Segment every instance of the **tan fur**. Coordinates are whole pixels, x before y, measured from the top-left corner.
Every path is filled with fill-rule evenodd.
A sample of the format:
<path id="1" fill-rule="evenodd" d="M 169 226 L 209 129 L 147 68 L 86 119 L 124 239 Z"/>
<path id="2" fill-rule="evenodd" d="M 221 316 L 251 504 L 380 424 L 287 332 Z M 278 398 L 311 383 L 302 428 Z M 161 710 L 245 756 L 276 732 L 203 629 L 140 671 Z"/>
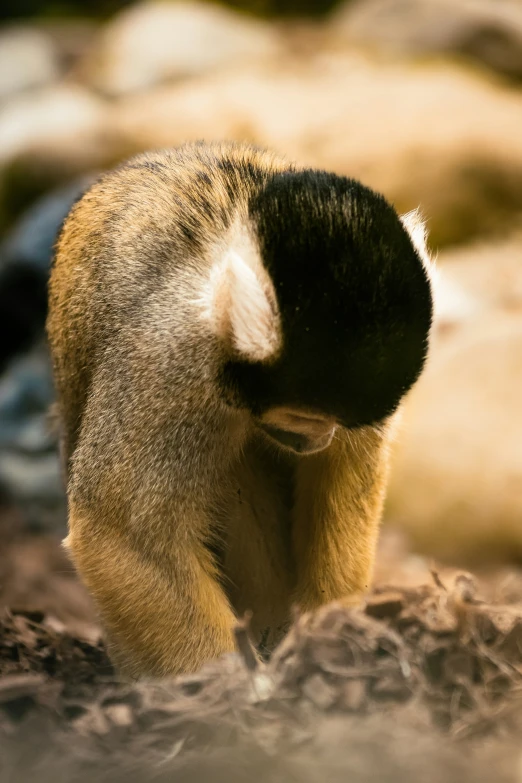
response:
<path id="1" fill-rule="evenodd" d="M 268 172 L 289 168 L 286 162 L 250 148 L 222 145 L 151 154 L 138 159 L 149 168 L 125 167 L 102 178 L 72 210 L 59 240 L 51 279 L 48 327 L 60 412 L 64 466 L 68 477 L 69 533 L 67 544 L 77 568 L 96 601 L 117 663 L 130 676 L 177 674 L 195 670 L 206 661 L 232 650 L 235 616 L 251 608 L 256 639 L 271 645 L 285 628 L 293 601 L 308 610 L 333 599 L 353 601 L 368 587 L 386 480 L 388 431 L 367 428 L 351 434 L 338 428 L 329 448 L 302 458 L 275 448 L 244 411 L 231 408 L 215 394 L 213 375 L 223 349 L 220 336 L 205 317 L 198 293 L 207 287 L 217 258 L 227 255 L 229 232 L 199 206 L 203 197 L 241 222 L 249 188 L 239 177 L 233 184 L 237 195 L 233 205 L 223 175 L 214 168 L 220 156 L 237 163 L 257 160 Z M 160 261 L 175 268 L 171 288 L 155 283 L 156 247 L 168 239 L 178 247 L 184 264 L 170 254 Z M 194 229 L 193 237 L 179 236 L 176 219 L 180 212 Z M 248 329 L 242 321 L 242 336 L 248 345 Z"/>
<path id="2" fill-rule="evenodd" d="M 297 582 L 294 600 L 303 610 L 312 610 L 329 601 L 338 600 L 356 603 L 368 587 L 371 579 L 379 522 L 384 501 L 388 461 L 387 436 L 381 431 L 370 427 L 351 432 L 340 430 L 329 447 L 300 461 L 296 470 L 296 494 L 292 532 L 294 553 L 297 565 Z"/>

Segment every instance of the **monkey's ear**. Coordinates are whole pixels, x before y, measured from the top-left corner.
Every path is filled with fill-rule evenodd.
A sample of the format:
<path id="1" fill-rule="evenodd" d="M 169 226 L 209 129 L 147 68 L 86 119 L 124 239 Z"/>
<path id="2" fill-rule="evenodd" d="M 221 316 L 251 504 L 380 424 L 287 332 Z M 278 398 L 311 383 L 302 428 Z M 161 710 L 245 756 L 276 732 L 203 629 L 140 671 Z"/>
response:
<path id="1" fill-rule="evenodd" d="M 430 278 L 432 278 L 434 271 L 434 263 L 427 245 L 427 236 L 428 234 L 426 225 L 419 208 L 400 216 L 400 220 L 410 236 L 412 243 L 419 255 Z"/>
<path id="2" fill-rule="evenodd" d="M 203 316 L 209 323 L 214 333 L 219 337 L 237 354 L 243 358 L 252 361 L 263 361 L 275 356 L 281 345 L 281 330 L 276 298 L 272 283 L 268 274 L 260 262 L 247 263 L 240 253 L 231 248 L 227 252 L 223 260 L 213 268 L 206 289 L 203 294 Z"/>

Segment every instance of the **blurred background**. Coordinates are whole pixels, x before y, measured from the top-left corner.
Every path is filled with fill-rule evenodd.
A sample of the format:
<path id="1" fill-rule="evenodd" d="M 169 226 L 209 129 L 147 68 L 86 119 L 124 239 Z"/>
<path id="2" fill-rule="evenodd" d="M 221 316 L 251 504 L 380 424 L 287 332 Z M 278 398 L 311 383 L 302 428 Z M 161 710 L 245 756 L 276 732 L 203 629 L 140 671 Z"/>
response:
<path id="1" fill-rule="evenodd" d="M 385 194 L 401 212 L 420 206 L 428 222 L 431 247 L 437 259 L 437 313 L 431 359 L 426 373 L 407 401 L 403 427 L 394 446 L 392 475 L 377 578 L 415 580 L 436 562 L 469 566 L 518 579 L 522 555 L 522 0 L 235 0 L 226 5 L 192 0 L 152 0 L 148 2 L 3 0 L 0 18 L 0 604 L 52 606 L 56 615 L 88 620 L 91 609 L 59 547 L 65 521 L 65 506 L 56 450 L 46 414 L 53 395 L 44 336 L 46 285 L 54 236 L 70 205 L 97 172 L 142 149 L 175 145 L 191 139 L 233 138 L 271 147 L 297 161 L 355 177 Z"/>

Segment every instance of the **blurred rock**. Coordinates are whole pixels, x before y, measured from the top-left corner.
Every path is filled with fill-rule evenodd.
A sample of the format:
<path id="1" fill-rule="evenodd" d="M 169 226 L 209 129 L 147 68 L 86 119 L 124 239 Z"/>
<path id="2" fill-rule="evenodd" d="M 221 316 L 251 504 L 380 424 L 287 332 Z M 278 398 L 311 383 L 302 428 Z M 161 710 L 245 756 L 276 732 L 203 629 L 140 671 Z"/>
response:
<path id="1" fill-rule="evenodd" d="M 14 363 L 0 381 L 0 484 L 6 493 L 22 506 L 36 506 L 58 507 L 64 505 L 64 494 L 56 446 L 56 436 L 51 432 L 48 420 L 48 410 L 54 398 L 53 386 L 50 365 L 47 353 L 43 347 L 39 347 Z"/>
<path id="2" fill-rule="evenodd" d="M 467 294 L 476 302 L 476 314 L 497 310 L 503 312 L 522 312 L 522 232 L 518 231 L 502 238 L 488 242 L 475 242 L 460 248 L 448 249 L 440 254 L 437 260 L 437 265 L 441 278 L 448 283 L 466 290 Z"/>
<path id="3" fill-rule="evenodd" d="M 344 55 L 321 52 L 307 61 L 299 60 L 272 63 L 209 76 L 204 79 L 156 90 L 124 100 L 115 115 L 115 128 L 131 147 L 152 147 L 176 145 L 188 138 L 237 138 L 273 147 L 301 163 L 316 165 L 356 177 L 387 195 L 402 212 L 420 205 L 429 219 L 430 236 L 435 246 L 446 245 L 511 227 L 513 216 L 522 214 L 522 105 L 517 94 L 451 65 L 434 64 L 421 67 L 397 63 L 383 65 L 358 55 Z"/>
<path id="4" fill-rule="evenodd" d="M 197 76 L 227 66 L 237 65 L 255 59 L 269 59 L 277 53 L 279 48 L 274 28 L 263 22 L 246 17 L 223 7 L 203 2 L 171 2 L 161 1 L 141 3 L 121 12 L 108 24 L 91 56 L 87 58 L 85 65 L 87 79 L 98 89 L 107 94 L 121 95 L 143 90 L 168 80 Z"/>
<path id="5" fill-rule="evenodd" d="M 516 230 L 507 236 L 444 251 L 437 257 L 436 322 L 431 360 L 425 373 L 407 401 L 402 428 L 396 443 L 387 509 L 387 519 L 410 536 L 413 545 L 424 554 L 460 563 L 489 564 L 495 560 L 519 563 L 522 557 L 522 451 L 520 447 L 522 370 L 522 232 Z"/>
<path id="6" fill-rule="evenodd" d="M 500 317 L 507 313 L 522 313 L 522 232 L 516 231 L 504 237 L 485 241 L 476 241 L 466 246 L 446 249 L 436 257 L 434 278 L 435 304 L 433 339 L 436 347 L 438 343 L 452 338 L 456 329 L 470 324 L 486 317 L 491 318 L 496 314 Z"/>
<path id="7" fill-rule="evenodd" d="M 15 218 L 34 201 L 51 189 L 89 171 L 113 165 L 136 150 L 127 148 L 113 131 L 110 105 L 82 87 L 72 84 L 61 84 L 18 97 L 8 102 L 0 112 L 0 228 L 8 227 Z"/>
<path id="8" fill-rule="evenodd" d="M 89 147 L 96 140 L 102 140 L 107 130 L 108 117 L 105 103 L 80 86 L 70 85 L 58 85 L 16 98 L 6 104 L 0 112 L 0 165 L 4 165 L 10 160 L 31 149 L 39 149 L 44 153 L 46 148 L 59 146 L 72 148 L 81 159 L 83 146 Z"/>
<path id="9" fill-rule="evenodd" d="M 387 508 L 387 520 L 408 533 L 415 547 L 432 556 L 462 563 L 520 562 L 522 558 L 522 454 L 520 435 L 522 428 L 522 318 L 519 313 L 500 315 L 496 313 L 475 320 L 434 350 L 426 371 L 410 396 L 406 406 L 402 428 L 396 443 Z"/>
<path id="10" fill-rule="evenodd" d="M 0 34 L 0 102 L 20 92 L 49 84 L 58 78 L 60 71 L 57 52 L 52 40 L 45 32 L 25 26 L 4 27 Z"/>
<path id="11" fill-rule="evenodd" d="M 17 354 L 29 348 L 43 337 L 47 306 L 47 286 L 53 246 L 58 230 L 74 202 L 95 177 L 88 175 L 45 196 L 28 210 L 0 244 L 0 332 L 2 339 L 0 346 L 0 374 L 8 362 Z"/>
<path id="12" fill-rule="evenodd" d="M 77 63 L 86 56 L 95 43 L 96 37 L 100 32 L 101 23 L 91 18 L 84 18 L 59 16 L 40 19 L 34 22 L 38 29 L 43 31 L 52 41 L 57 51 L 62 69 L 69 74 L 73 71 Z"/>
<path id="13" fill-rule="evenodd" d="M 333 16 L 331 24 L 336 36 L 350 43 L 369 45 L 385 53 L 427 56 L 432 54 L 457 55 L 477 62 L 504 76 L 518 80 L 522 79 L 522 4 L 517 0 L 361 0 L 357 2 L 349 1 Z"/>
<path id="14" fill-rule="evenodd" d="M 473 295 L 470 291 L 450 274 L 448 275 L 437 268 L 433 277 L 434 307 L 432 337 L 432 343 L 445 338 L 457 328 L 467 323 L 481 312 L 485 306 L 481 298 Z"/>
<path id="15" fill-rule="evenodd" d="M 54 528 L 63 523 L 65 516 L 65 501 L 57 451 L 56 434 L 51 431 L 48 415 L 54 396 L 49 357 L 43 342 L 47 303 L 47 285 L 54 241 L 61 224 L 73 204 L 93 179 L 92 175 L 80 179 L 46 196 L 32 207 L 13 228 L 0 246 L 0 331 L 2 337 L 0 351 L 0 402 L 0 487 L 2 494 L 15 501 L 24 511 L 28 521 Z M 25 356 L 14 358 L 23 351 L 29 351 Z"/>

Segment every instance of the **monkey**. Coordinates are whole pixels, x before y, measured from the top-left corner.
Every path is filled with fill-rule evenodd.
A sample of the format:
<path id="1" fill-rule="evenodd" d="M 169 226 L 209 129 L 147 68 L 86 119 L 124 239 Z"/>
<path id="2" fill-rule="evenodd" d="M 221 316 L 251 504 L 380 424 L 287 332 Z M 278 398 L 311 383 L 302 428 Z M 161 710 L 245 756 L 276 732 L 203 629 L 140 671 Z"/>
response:
<path id="1" fill-rule="evenodd" d="M 426 360 L 432 316 L 431 276 L 422 223 L 411 213 L 402 219 L 384 197 L 353 179 L 291 163 L 274 152 L 235 142 L 193 142 L 174 149 L 142 153 L 101 176 L 73 206 L 58 237 L 50 279 L 47 329 L 57 396 L 62 462 L 67 483 L 68 534 L 64 544 L 97 607 L 114 663 L 125 678 L 162 677 L 194 672 L 208 661 L 234 651 L 234 628 L 238 617 L 249 609 L 254 642 L 269 651 L 285 633 L 294 605 L 305 613 L 335 599 L 350 605 L 361 601 L 370 581 L 388 473 L 388 450 L 402 399 L 418 378 Z"/>

